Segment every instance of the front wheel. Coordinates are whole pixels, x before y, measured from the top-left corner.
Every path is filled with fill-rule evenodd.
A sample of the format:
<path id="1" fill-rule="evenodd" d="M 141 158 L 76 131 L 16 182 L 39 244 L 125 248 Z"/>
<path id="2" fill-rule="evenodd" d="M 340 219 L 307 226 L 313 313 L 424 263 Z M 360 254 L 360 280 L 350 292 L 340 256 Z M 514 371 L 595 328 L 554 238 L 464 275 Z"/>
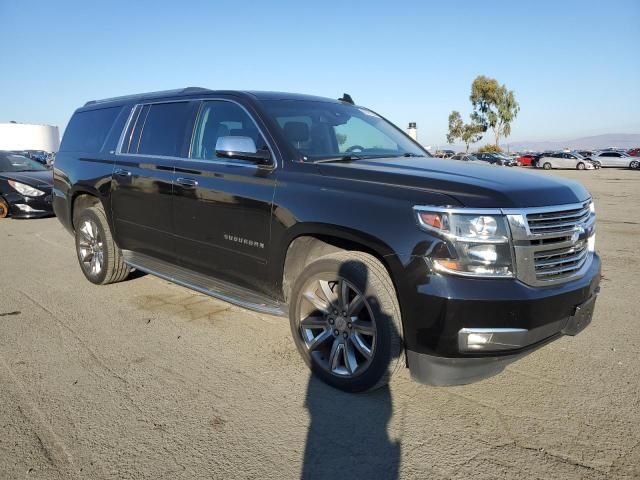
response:
<path id="1" fill-rule="evenodd" d="M 551 165 L 549 162 L 545 162 L 543 165 L 543 169 L 547 170 L 551 169 L 552 166 Z"/>
<path id="2" fill-rule="evenodd" d="M 579 163 L 578 163 L 576 168 L 579 170 L 584 170 L 585 168 L 585 164 L 581 162 Z"/>
<path id="3" fill-rule="evenodd" d="M 597 161 L 593 161 L 592 163 L 593 163 L 595 169 L 600 169 L 601 167 L 601 163 Z"/>
<path id="4" fill-rule="evenodd" d="M 636 160 L 630 162 L 630 168 L 633 169 L 638 169 L 640 167 L 640 163 Z"/>
<path id="5" fill-rule="evenodd" d="M 324 256 L 310 264 L 297 279 L 293 287 L 290 304 L 290 321 L 292 333 L 299 352 L 311 370 L 326 383 L 343 391 L 358 392 L 376 389 L 386 384 L 398 366 L 402 351 L 401 326 L 401 316 L 394 286 L 384 266 L 373 256 L 360 252 L 343 252 Z"/>
<path id="6" fill-rule="evenodd" d="M 114 241 L 103 209 L 99 205 L 84 209 L 79 215 L 75 227 L 75 239 L 77 255 L 83 274 L 92 283 L 102 285 L 119 282 L 127 278 L 131 270 L 124 262 L 121 252 Z"/>
<path id="7" fill-rule="evenodd" d="M 9 214 L 10 209 L 8 204 L 4 198 L 0 197 L 0 219 L 6 218 Z"/>

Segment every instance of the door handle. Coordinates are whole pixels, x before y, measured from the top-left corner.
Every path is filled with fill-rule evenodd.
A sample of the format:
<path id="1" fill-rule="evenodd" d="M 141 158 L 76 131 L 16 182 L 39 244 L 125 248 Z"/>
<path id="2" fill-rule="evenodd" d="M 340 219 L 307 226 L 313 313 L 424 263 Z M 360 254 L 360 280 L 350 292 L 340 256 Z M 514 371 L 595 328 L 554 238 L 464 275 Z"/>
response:
<path id="1" fill-rule="evenodd" d="M 186 188 L 192 188 L 197 187 L 198 183 L 195 179 L 187 178 L 179 177 L 181 178 L 177 178 L 176 182 L 180 185 Z"/>
<path id="2" fill-rule="evenodd" d="M 114 174 L 119 176 L 128 177 L 132 175 L 132 172 L 121 168 L 117 168 L 114 170 Z"/>

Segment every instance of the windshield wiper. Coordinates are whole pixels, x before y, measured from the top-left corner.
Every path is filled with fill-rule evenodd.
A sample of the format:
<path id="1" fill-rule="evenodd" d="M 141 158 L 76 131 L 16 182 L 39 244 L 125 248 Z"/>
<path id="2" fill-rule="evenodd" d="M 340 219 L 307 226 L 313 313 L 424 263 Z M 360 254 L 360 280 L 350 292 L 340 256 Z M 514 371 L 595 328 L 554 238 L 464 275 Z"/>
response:
<path id="1" fill-rule="evenodd" d="M 366 155 L 348 154 L 348 155 L 333 157 L 325 158 L 314 161 L 313 163 L 319 163 L 340 162 L 347 162 L 351 161 L 367 159 L 382 158 L 387 157 L 387 155 Z"/>

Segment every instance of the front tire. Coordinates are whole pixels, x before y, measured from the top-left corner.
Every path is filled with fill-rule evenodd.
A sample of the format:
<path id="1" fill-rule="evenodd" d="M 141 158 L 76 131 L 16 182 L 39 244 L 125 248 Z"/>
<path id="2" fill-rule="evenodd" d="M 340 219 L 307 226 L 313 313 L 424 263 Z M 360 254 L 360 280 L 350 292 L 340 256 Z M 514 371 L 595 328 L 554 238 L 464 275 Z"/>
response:
<path id="1" fill-rule="evenodd" d="M 543 165 L 543 169 L 548 170 L 550 170 L 552 167 L 550 163 L 549 162 L 545 162 Z"/>
<path id="2" fill-rule="evenodd" d="M 329 385 L 347 392 L 360 392 L 373 390 L 387 384 L 398 365 L 402 353 L 401 316 L 394 286 L 384 266 L 374 257 L 365 253 L 352 251 L 326 255 L 311 263 L 296 280 L 292 290 L 290 305 L 290 324 L 295 343 L 302 357 L 314 374 Z"/>
<path id="3" fill-rule="evenodd" d="M 631 169 L 638 169 L 640 166 L 640 162 L 636 161 L 638 160 L 635 160 L 631 161 L 629 166 L 630 166 Z"/>
<path id="4" fill-rule="evenodd" d="M 584 170 L 585 168 L 585 164 L 583 162 L 579 162 L 576 167 L 578 171 L 579 170 Z"/>
<path id="5" fill-rule="evenodd" d="M 126 279 L 131 270 L 124 262 L 121 252 L 114 241 L 103 209 L 99 204 L 79 212 L 75 228 L 75 241 L 78 260 L 83 273 L 88 280 L 94 284 L 103 285 L 119 282 Z"/>

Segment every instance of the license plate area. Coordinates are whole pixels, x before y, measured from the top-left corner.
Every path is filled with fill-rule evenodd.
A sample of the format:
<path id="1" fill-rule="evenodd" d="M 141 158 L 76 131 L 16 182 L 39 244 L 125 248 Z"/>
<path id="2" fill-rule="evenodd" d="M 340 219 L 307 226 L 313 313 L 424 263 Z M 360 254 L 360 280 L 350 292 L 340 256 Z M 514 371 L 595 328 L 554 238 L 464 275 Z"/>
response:
<path id="1" fill-rule="evenodd" d="M 569 318 L 565 327 L 562 331 L 565 335 L 576 335 L 586 328 L 590 323 L 595 309 L 596 295 L 593 295 L 590 299 L 576 307 L 574 314 Z"/>

